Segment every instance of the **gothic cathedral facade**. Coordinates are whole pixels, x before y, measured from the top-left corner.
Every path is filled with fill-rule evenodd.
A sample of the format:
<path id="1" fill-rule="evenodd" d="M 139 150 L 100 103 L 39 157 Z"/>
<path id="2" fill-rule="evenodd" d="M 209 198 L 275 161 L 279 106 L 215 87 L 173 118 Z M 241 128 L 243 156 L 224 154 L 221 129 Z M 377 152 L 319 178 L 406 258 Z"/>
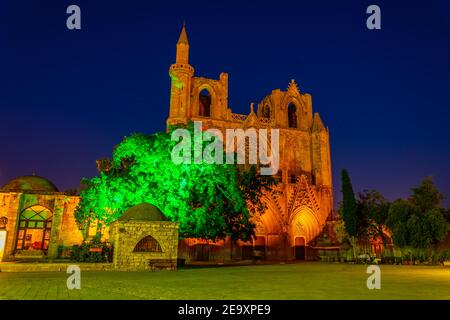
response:
<path id="1" fill-rule="evenodd" d="M 280 169 L 276 177 L 282 181 L 278 184 L 276 192 L 265 194 L 264 199 L 268 209 L 256 218 L 256 239 L 251 243 L 239 243 L 234 247 L 229 241 L 207 242 L 197 239 L 185 239 L 180 245 L 180 255 L 189 260 L 216 260 L 228 255 L 243 259 L 256 253 L 267 259 L 279 260 L 308 259 L 311 245 L 325 227 L 328 218 L 332 215 L 333 205 L 332 176 L 330 154 L 329 131 L 323 124 L 318 113 L 313 113 L 311 95 L 300 92 L 293 79 L 285 92 L 279 89 L 274 90 L 258 104 L 256 112 L 252 107 L 248 115 L 234 114 L 228 105 L 228 73 L 221 73 L 218 80 L 194 76 L 194 69 L 189 63 L 189 42 L 184 25 L 176 46 L 176 62 L 168 69 L 171 80 L 170 111 L 166 126 L 186 124 L 192 121 L 201 121 L 203 129 L 214 128 L 221 130 L 243 128 L 275 128 L 279 129 Z"/>

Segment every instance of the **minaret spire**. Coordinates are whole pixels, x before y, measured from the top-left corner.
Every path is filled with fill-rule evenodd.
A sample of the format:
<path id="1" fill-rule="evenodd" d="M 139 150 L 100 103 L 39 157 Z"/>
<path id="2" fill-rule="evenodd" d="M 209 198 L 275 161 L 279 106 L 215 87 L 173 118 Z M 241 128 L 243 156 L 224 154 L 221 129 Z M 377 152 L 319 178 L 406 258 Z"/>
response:
<path id="1" fill-rule="evenodd" d="M 187 64 L 190 62 L 188 61 L 189 55 L 189 44 L 186 30 L 186 26 L 184 22 L 183 25 L 177 44 L 176 63 L 179 64 Z"/>
<path id="2" fill-rule="evenodd" d="M 177 43 L 177 44 L 181 44 L 181 43 L 189 45 L 186 29 L 186 25 L 184 21 L 183 24 L 182 30 L 180 34 L 179 39 Z"/>

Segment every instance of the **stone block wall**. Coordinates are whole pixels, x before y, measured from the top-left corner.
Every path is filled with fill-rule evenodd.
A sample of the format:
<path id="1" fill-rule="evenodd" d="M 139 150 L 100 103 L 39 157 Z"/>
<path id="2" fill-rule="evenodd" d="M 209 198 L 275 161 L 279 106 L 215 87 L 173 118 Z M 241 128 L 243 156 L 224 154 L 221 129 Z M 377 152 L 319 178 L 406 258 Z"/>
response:
<path id="1" fill-rule="evenodd" d="M 113 244 L 114 251 L 113 256 L 113 264 L 115 269 L 127 271 L 135 271 L 152 270 L 152 263 L 158 263 L 165 268 L 170 269 L 176 269 L 176 265 L 178 254 L 178 224 L 174 222 L 158 221 L 137 221 L 134 220 L 126 222 L 122 221 L 117 221 L 110 225 L 110 240 Z M 148 236 L 152 236 L 159 244 L 162 250 L 161 252 L 133 252 L 138 242 Z"/>
<path id="2" fill-rule="evenodd" d="M 64 212 L 62 216 L 62 220 L 58 240 L 58 244 L 65 246 L 71 246 L 81 244 L 83 241 L 83 236 L 82 232 L 76 222 L 74 214 L 76 207 L 79 202 L 79 197 L 69 197 L 64 204 Z"/>

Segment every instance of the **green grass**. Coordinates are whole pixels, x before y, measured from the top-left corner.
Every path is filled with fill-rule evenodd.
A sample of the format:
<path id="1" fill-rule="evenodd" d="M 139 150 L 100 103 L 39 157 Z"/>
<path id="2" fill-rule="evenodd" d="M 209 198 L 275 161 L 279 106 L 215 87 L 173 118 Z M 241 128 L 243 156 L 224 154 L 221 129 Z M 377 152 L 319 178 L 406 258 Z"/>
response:
<path id="1" fill-rule="evenodd" d="M 0 299 L 174 299 L 178 300 L 183 299 L 450 299 L 450 269 L 434 266 L 381 266 L 381 290 L 367 290 L 366 282 L 369 275 L 366 271 L 367 266 L 361 265 L 310 263 L 295 264 L 181 269 L 176 272 L 165 271 L 155 272 L 81 272 L 81 290 L 68 290 L 66 286 L 67 275 L 63 272 L 33 273 L 0 273 Z"/>

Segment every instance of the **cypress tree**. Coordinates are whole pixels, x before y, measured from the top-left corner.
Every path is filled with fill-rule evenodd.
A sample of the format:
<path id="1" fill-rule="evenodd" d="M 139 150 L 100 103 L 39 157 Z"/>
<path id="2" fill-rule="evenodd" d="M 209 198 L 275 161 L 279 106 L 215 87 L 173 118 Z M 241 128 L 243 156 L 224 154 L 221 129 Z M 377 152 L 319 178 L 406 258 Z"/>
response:
<path id="1" fill-rule="evenodd" d="M 348 234 L 352 237 L 356 237 L 358 232 L 357 204 L 355 198 L 351 181 L 347 170 L 343 169 L 341 173 L 342 191 L 343 198 L 342 201 L 341 213 L 345 224 L 345 228 Z"/>

